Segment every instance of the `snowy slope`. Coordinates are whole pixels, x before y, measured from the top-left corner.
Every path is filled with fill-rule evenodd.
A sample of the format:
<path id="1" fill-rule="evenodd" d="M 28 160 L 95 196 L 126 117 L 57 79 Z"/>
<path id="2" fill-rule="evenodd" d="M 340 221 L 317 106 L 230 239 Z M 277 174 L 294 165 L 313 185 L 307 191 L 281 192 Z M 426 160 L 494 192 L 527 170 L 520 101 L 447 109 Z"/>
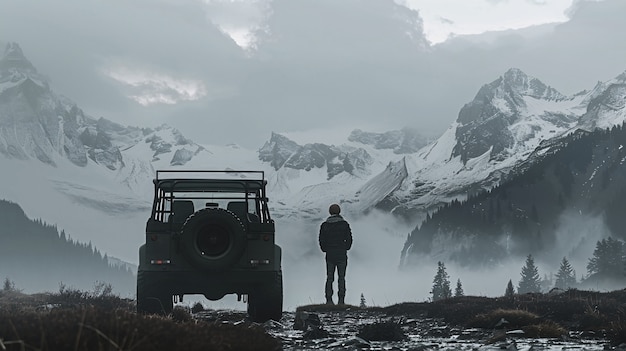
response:
<path id="1" fill-rule="evenodd" d="M 623 100 L 626 95 L 623 75 L 605 84 L 599 84 L 591 92 L 583 92 L 570 97 L 566 97 L 516 69 L 512 69 L 495 81 L 483 87 L 474 100 L 461 110 L 459 117 L 440 138 L 407 159 L 409 178 L 401 189 L 393 194 L 400 208 L 429 210 L 454 199 L 465 199 L 469 193 L 487 189 L 497 184 L 503 174 L 519 163 L 526 161 L 541 144 L 564 136 L 578 129 L 604 128 L 623 123 L 626 119 Z M 494 133 L 489 128 L 498 122 Z M 535 90 L 528 88 L 533 86 L 540 88 Z"/>

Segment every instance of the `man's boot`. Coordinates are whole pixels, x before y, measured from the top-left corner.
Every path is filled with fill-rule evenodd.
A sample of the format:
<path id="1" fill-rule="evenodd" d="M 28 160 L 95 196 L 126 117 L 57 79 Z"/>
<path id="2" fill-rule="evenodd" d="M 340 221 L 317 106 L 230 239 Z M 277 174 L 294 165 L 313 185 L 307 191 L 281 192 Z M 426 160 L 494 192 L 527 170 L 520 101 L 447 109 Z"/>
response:
<path id="1" fill-rule="evenodd" d="M 329 305 L 334 305 L 334 302 L 332 301 L 332 297 L 327 297 L 326 300 L 326 304 Z"/>
<path id="2" fill-rule="evenodd" d="M 345 304 L 345 300 L 344 296 L 339 296 L 338 304 L 340 305 L 344 305 Z"/>

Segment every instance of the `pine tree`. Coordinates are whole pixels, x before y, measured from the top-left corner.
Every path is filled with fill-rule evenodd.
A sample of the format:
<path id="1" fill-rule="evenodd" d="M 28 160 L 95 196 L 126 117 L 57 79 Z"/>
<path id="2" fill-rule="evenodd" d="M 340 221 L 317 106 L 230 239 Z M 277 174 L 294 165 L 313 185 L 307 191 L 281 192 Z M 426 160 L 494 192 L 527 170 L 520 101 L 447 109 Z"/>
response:
<path id="1" fill-rule="evenodd" d="M 458 278 L 455 291 L 455 297 L 459 297 L 464 296 L 464 293 L 461 281 Z"/>
<path id="2" fill-rule="evenodd" d="M 512 300 L 514 299 L 515 292 L 512 280 L 509 280 L 509 281 L 506 288 L 504 297 L 507 299 Z"/>
<path id="3" fill-rule="evenodd" d="M 446 270 L 445 266 L 443 262 L 439 261 L 438 266 L 437 272 L 433 280 L 433 285 L 431 293 L 433 297 L 432 298 L 433 301 L 449 298 L 452 296 L 452 292 L 450 286 L 449 276 Z"/>
<path id="4" fill-rule="evenodd" d="M 624 258 L 624 243 L 621 241 L 610 237 L 607 239 L 603 239 L 597 242 L 592 258 L 590 258 L 587 267 L 588 273 L 590 274 L 621 276 L 623 272 Z"/>
<path id="5" fill-rule="evenodd" d="M 6 277 L 3 284 L 3 291 L 6 292 L 12 292 L 16 290 L 14 282 L 12 281 L 7 277 Z"/>
<path id="6" fill-rule="evenodd" d="M 538 270 L 530 253 L 527 257 L 525 265 L 522 269 L 521 274 L 522 277 L 519 283 L 518 288 L 518 293 L 521 294 L 532 292 L 541 292 L 540 284 L 540 280 Z"/>
<path id="7" fill-rule="evenodd" d="M 359 307 L 361 308 L 365 308 L 366 306 L 366 300 L 363 293 L 361 293 L 360 299 L 360 303 Z"/>
<path id="8" fill-rule="evenodd" d="M 566 257 L 563 257 L 560 266 L 559 270 L 556 275 L 555 287 L 561 289 L 565 290 L 575 286 L 576 284 L 576 279 L 574 270 L 569 262 Z"/>

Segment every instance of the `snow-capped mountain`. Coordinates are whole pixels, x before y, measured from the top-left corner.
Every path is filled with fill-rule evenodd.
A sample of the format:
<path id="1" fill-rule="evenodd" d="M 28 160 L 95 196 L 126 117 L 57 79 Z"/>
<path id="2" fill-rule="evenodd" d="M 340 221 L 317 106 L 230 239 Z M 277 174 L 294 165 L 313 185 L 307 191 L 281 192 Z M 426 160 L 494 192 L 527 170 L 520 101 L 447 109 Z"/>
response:
<path id="1" fill-rule="evenodd" d="M 411 266 L 428 254 L 439 260 L 453 260 L 465 265 L 494 265 L 512 257 L 523 257 L 529 254 L 553 265 L 557 265 L 560 258 L 565 256 L 586 263 L 596 241 L 610 236 L 622 240 L 626 238 L 623 210 L 626 205 L 626 130 L 622 124 L 608 129 L 597 129 L 592 132 L 579 130 L 569 135 L 539 147 L 532 157 L 516 166 L 498 186 L 464 201 L 455 201 L 441 208 L 412 231 L 408 237 L 402 255 L 403 266 Z"/>
<path id="2" fill-rule="evenodd" d="M 122 126 L 103 118 L 95 119 L 87 115 L 75 104 L 68 99 L 54 93 L 46 80 L 25 57 L 17 43 L 9 43 L 0 62 L 0 122 L 0 153 L 9 157 L 21 159 L 34 158 L 54 166 L 59 158 L 66 158 L 76 165 L 84 168 L 90 161 L 115 171 L 124 167 L 124 159 L 121 152 L 130 148 L 141 142 L 146 142 L 153 153 L 152 161 L 164 158 L 172 165 L 183 165 L 204 149 L 200 146 L 183 137 L 179 132 L 166 126 L 151 129 Z M 164 141 L 162 134 L 166 128 L 171 135 L 169 141 Z"/>
<path id="3" fill-rule="evenodd" d="M 315 143 L 299 144 L 282 135 L 274 134 L 260 150 L 246 150 L 235 145 L 217 146 L 202 146 L 186 138 L 178 130 L 165 125 L 154 128 L 143 128 L 124 126 L 106 119 L 91 117 L 69 99 L 55 93 L 50 84 L 27 59 L 18 44 L 10 43 L 0 61 L 0 161 L 3 171 L 3 185 L 0 189 L 0 197 L 19 203 L 30 216 L 54 223 L 82 241 L 91 241 L 103 251 L 131 262 L 136 261 L 136 251 L 141 241 L 153 190 L 152 180 L 156 169 L 255 169 L 266 171 L 275 216 L 310 216 L 316 219 L 324 216 L 328 204 L 356 195 L 360 187 L 369 182 L 367 189 L 378 188 L 369 180 L 385 170 L 390 159 L 397 158 L 402 148 L 414 148 L 415 135 L 405 131 L 382 135 L 368 134 L 374 145 L 348 141 L 338 146 Z M 373 205 L 397 187 L 385 184 L 377 197 L 370 191 L 361 203 Z M 406 135 L 406 141 L 399 144 L 384 139 L 397 134 Z M 120 251 L 121 241 L 125 249 Z"/>
<path id="4" fill-rule="evenodd" d="M 396 189 L 399 183 L 389 187 L 387 179 L 381 179 L 381 184 L 377 185 L 378 175 L 384 173 L 389 159 L 397 158 L 397 145 L 393 144 L 386 148 L 379 145 L 370 145 L 348 140 L 338 146 L 319 143 L 309 143 L 301 145 L 284 135 L 273 133 L 270 139 L 258 152 L 258 159 L 264 163 L 261 167 L 269 165 L 272 167 L 268 171 L 269 190 L 278 200 L 273 209 L 279 216 L 308 217 L 318 218 L 325 213 L 326 207 L 333 202 L 343 202 L 347 211 L 360 212 L 374 206 L 391 192 Z M 384 134 L 369 133 L 376 139 Z M 365 187 L 367 190 L 359 201 L 359 197 Z M 374 193 L 375 188 L 378 192 Z"/>
<path id="5" fill-rule="evenodd" d="M 123 126 L 103 118 L 96 119 L 84 113 L 77 105 L 67 98 L 57 95 L 50 87 L 49 83 L 26 58 L 18 44 L 10 43 L 6 48 L 4 56 L 0 60 L 0 153 L 9 158 L 20 159 L 35 159 L 55 167 L 61 159 L 68 160 L 76 166 L 85 167 L 91 164 L 100 166 L 112 171 L 120 181 L 133 189 L 139 178 L 152 177 L 154 173 L 153 164 L 177 166 L 184 166 L 196 156 L 206 151 L 203 147 L 187 139 L 175 129 L 164 125 L 153 129 Z M 138 155 L 135 150 L 139 148 L 146 149 Z"/>
<path id="6" fill-rule="evenodd" d="M 586 130 L 610 128 L 617 123 L 626 119 L 626 71 L 612 80 L 604 83 L 600 82 L 596 86 L 588 95 L 588 104 L 587 110 L 579 122 L 580 128 Z"/>
<path id="7" fill-rule="evenodd" d="M 395 154 L 407 154 L 416 152 L 420 149 L 428 144 L 428 140 L 415 129 L 407 128 L 402 128 L 404 129 L 380 133 L 366 132 L 359 129 L 354 129 L 348 137 L 348 141 L 358 142 L 367 145 L 372 145 L 376 149 L 392 149 Z"/>
<path id="8" fill-rule="evenodd" d="M 517 69 L 510 69 L 502 76 L 481 88 L 474 99 L 462 108 L 457 119 L 439 139 L 407 158 L 408 177 L 400 189 L 389 197 L 388 208 L 401 212 L 431 209 L 455 199 L 464 199 L 469 194 L 493 187 L 514 166 L 529 159 L 540 145 L 560 138 L 578 129 L 591 130 L 595 128 L 604 128 L 623 123 L 625 119 L 624 111 L 624 74 L 607 83 L 599 84 L 591 92 L 582 92 L 568 97 Z"/>
<path id="9" fill-rule="evenodd" d="M 0 61 L 0 158 L 4 180 L 0 196 L 20 204 L 31 218 L 45 218 L 86 241 L 90 240 L 103 251 L 132 262 L 141 241 L 146 217 L 152 195 L 152 180 L 156 169 L 253 169 L 265 171 L 272 209 L 275 217 L 319 220 L 325 216 L 328 203 L 341 202 L 344 211 L 357 215 L 376 208 L 403 215 L 413 223 L 419 223 L 423 215 L 444 203 L 496 185 L 504 174 L 522 162 L 531 162 L 539 146 L 558 139 L 579 128 L 603 128 L 624 122 L 625 74 L 605 83 L 600 83 L 591 91 L 567 96 L 516 69 L 512 69 L 491 83 L 482 87 L 473 101 L 462 108 L 457 119 L 440 138 L 429 143 L 413 129 L 375 133 L 354 129 L 343 142 L 332 144 L 299 141 L 296 135 L 273 133 L 260 150 L 248 150 L 235 145 L 200 145 L 188 139 L 175 129 L 165 125 L 154 128 L 129 127 L 104 119 L 91 117 L 69 99 L 54 93 L 51 85 L 26 58 L 17 44 L 11 43 Z M 124 252 L 119 252 L 119 243 L 126 242 Z"/>

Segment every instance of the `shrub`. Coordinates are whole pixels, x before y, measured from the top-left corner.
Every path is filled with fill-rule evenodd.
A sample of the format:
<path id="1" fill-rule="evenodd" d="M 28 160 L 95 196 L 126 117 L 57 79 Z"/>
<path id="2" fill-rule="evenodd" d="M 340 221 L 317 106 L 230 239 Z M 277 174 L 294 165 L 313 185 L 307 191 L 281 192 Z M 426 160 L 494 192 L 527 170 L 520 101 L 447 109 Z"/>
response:
<path id="1" fill-rule="evenodd" d="M 615 346 L 620 345 L 626 343 L 626 322 L 620 320 L 611 323 L 609 333 L 608 335 L 611 345 Z"/>
<path id="2" fill-rule="evenodd" d="M 468 326 L 472 327 L 487 328 L 501 327 L 506 328 L 519 328 L 530 325 L 535 324 L 539 322 L 539 317 L 535 314 L 524 310 L 514 309 L 497 309 L 484 314 L 480 314 L 476 316 L 468 322 Z"/>
<path id="3" fill-rule="evenodd" d="M 383 321 L 371 324 L 365 325 L 360 328 L 357 336 L 369 341 L 399 341 L 407 339 L 407 337 L 400 325 L 401 320 L 397 321 L 398 322 L 391 320 L 387 321 Z"/>
<path id="4" fill-rule="evenodd" d="M 192 315 L 191 317 L 190 309 L 185 307 L 179 306 L 175 306 L 172 311 L 171 315 L 172 319 L 173 320 L 177 322 L 187 322 L 192 320 Z"/>
<path id="5" fill-rule="evenodd" d="M 191 312 L 194 313 L 194 314 L 205 310 L 204 305 L 200 302 L 196 302 L 191 308 Z"/>
<path id="6" fill-rule="evenodd" d="M 94 286 L 93 292 L 83 291 L 72 287 L 68 287 L 62 283 L 59 286 L 59 291 L 49 295 L 47 303 L 66 307 L 87 305 L 98 306 L 104 308 L 117 309 L 121 308 L 134 311 L 136 305 L 130 300 L 121 298 L 117 295 L 113 294 L 111 285 L 103 282 L 96 282 Z"/>
<path id="7" fill-rule="evenodd" d="M 176 322 L 166 317 L 139 315 L 131 311 L 90 306 L 79 306 L 71 308 L 55 308 L 46 312 L 39 312 L 32 310 L 19 311 L 0 309 L 0 334 L 5 345 L 20 345 L 22 349 L 28 349 L 45 351 L 56 350 L 157 350 L 281 350 L 280 341 L 268 335 L 262 327 L 252 324 L 243 324 L 237 325 L 218 323 L 209 323 L 195 320 Z"/>

